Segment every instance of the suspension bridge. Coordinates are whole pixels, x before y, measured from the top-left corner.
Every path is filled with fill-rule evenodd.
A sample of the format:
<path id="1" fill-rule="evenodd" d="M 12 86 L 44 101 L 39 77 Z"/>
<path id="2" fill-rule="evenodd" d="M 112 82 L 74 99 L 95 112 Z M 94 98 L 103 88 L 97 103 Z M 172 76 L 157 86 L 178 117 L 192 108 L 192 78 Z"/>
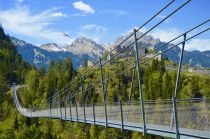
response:
<path id="1" fill-rule="evenodd" d="M 22 106 L 18 98 L 17 90 L 14 85 L 14 99 L 17 109 L 23 115 L 32 118 L 44 118 L 61 119 L 66 121 L 70 121 L 103 126 L 107 127 L 117 128 L 124 130 L 138 131 L 143 133 L 175 138 L 210 138 L 210 99 L 198 98 L 182 99 L 177 97 L 180 89 L 179 84 L 185 45 L 186 42 L 208 31 L 209 29 L 209 19 L 193 27 L 167 42 L 155 48 L 152 53 L 141 54 L 139 50 L 140 47 L 138 41 L 170 17 L 188 4 L 189 4 L 191 0 L 189 0 L 181 4 L 160 21 L 149 29 L 144 33 L 138 34 L 139 31 L 175 2 L 175 0 L 172 0 L 145 23 L 137 29 L 134 29 L 133 32 L 118 45 L 113 48 L 109 53 L 98 59 L 100 60 L 81 74 L 80 78 L 76 77 L 73 81 L 64 88 L 53 95 L 48 99 L 49 104 L 45 107 L 29 108 Z M 178 46 L 180 47 L 180 58 L 176 73 L 177 73 L 176 83 L 172 96 L 174 97 L 163 100 L 144 100 L 143 96 L 141 76 L 141 66 L 160 55 L 164 54 Z M 131 71 L 130 86 L 129 97 L 127 101 L 122 101 L 119 97 L 112 102 L 107 99 L 107 90 L 108 82 L 115 77 L 127 74 L 128 71 Z M 124 67 L 118 69 L 117 74 L 106 73 L 105 68 L 114 64 L 122 57 L 131 54 L 134 52 L 133 58 L 124 58 Z M 90 83 L 84 81 L 95 74 L 97 69 L 97 74 L 100 74 L 100 79 Z M 139 97 L 138 101 L 132 100 L 134 83 L 138 88 Z M 101 97 L 103 103 L 100 103 L 92 99 L 90 93 L 94 94 Z M 134 82 L 135 74 L 137 75 L 137 82 Z M 79 99 L 82 99 L 80 104 Z"/>

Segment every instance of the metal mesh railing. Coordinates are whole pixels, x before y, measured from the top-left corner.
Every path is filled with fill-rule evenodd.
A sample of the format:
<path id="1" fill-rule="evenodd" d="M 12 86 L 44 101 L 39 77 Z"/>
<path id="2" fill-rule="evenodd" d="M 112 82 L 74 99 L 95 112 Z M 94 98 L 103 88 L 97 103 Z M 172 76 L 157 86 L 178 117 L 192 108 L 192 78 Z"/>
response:
<path id="1" fill-rule="evenodd" d="M 210 99 L 203 99 L 197 100 L 185 99 L 187 100 L 177 101 L 177 110 L 178 116 L 179 128 L 195 129 L 196 130 L 209 131 L 210 129 Z M 153 125 L 159 125 L 169 127 L 172 131 L 174 128 L 173 119 L 173 110 L 172 101 L 168 100 L 160 100 L 155 102 L 150 102 L 146 101 L 144 102 L 145 106 L 145 113 L 146 123 L 148 126 Z M 60 109 L 61 109 L 63 119 L 68 118 L 66 119 L 71 119 L 70 115 L 73 119 L 77 119 L 76 108 L 75 106 L 71 106 L 71 115 L 70 114 L 70 107 L 66 107 L 66 113 L 65 111 L 65 107 L 59 108 L 53 108 L 50 110 L 46 108 L 42 110 L 36 111 L 24 108 L 19 105 L 17 98 L 15 98 L 19 111 L 24 115 L 28 117 L 44 117 L 61 118 Z M 124 123 L 124 125 L 142 125 L 141 110 L 138 102 L 131 102 L 129 103 L 122 103 L 122 108 Z M 120 107 L 119 103 L 108 103 L 107 106 L 107 110 L 108 122 L 121 122 L 121 116 Z M 103 105 L 95 105 L 95 120 L 104 122 L 105 118 L 104 107 Z M 93 120 L 93 107 L 94 106 L 90 105 L 86 107 L 86 118 Z M 78 106 L 78 119 L 84 120 L 84 111 L 82 106 Z"/>
<path id="2" fill-rule="evenodd" d="M 77 111 L 78 113 L 78 118 L 80 122 L 85 120 L 93 122 L 94 120 L 94 113 L 95 115 L 95 122 L 105 123 L 105 119 L 104 106 L 97 104 L 94 105 L 95 113 L 93 110 L 93 105 L 86 105 L 85 110 L 86 116 L 84 119 L 84 110 L 82 106 L 71 105 L 64 107 L 60 108 L 56 107 L 50 109 L 46 108 L 41 109 L 36 111 L 22 107 L 19 102 L 15 92 L 14 98 L 18 109 L 20 113 L 28 117 L 41 117 L 56 118 L 60 118 L 64 120 L 69 120 L 74 119 L 74 121 L 77 121 Z M 188 130 L 193 129 L 191 130 L 197 132 L 201 131 L 205 131 L 210 132 L 210 116 L 209 118 L 210 110 L 210 99 L 181 99 L 177 101 L 177 109 L 179 128 L 180 131 L 187 129 Z M 163 130 L 174 131 L 175 129 L 174 125 L 173 106 L 171 100 L 158 100 L 154 101 L 144 101 L 145 110 L 146 128 L 158 128 L 158 130 Z M 133 102 L 119 103 L 120 102 L 114 103 L 107 103 L 107 112 L 108 124 L 115 124 L 121 126 L 123 120 L 123 126 L 142 127 L 143 122 L 142 120 L 141 113 L 140 102 L 131 101 Z M 121 114 L 121 110 L 123 115 L 123 119 L 122 120 Z M 120 109 L 120 105 L 122 106 L 122 110 Z M 71 115 L 70 112 L 70 107 L 71 109 Z"/>

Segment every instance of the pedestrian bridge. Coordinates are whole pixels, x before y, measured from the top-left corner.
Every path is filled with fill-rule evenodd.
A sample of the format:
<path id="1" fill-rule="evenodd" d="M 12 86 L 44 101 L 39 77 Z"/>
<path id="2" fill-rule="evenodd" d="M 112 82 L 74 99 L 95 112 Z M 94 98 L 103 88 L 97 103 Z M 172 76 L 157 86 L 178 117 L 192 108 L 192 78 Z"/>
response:
<path id="1" fill-rule="evenodd" d="M 123 130 L 127 130 L 143 132 L 143 122 L 141 116 L 141 111 L 139 102 L 117 103 L 107 104 L 107 124 L 103 106 L 95 104 L 89 106 L 85 106 L 85 113 L 83 107 L 84 106 L 71 105 L 67 105 L 63 107 L 53 108 L 49 109 L 47 107 L 37 111 L 32 109 L 25 108 L 19 103 L 17 95 L 15 90 L 14 99 L 18 110 L 21 114 L 27 117 L 34 118 L 45 118 L 60 119 L 64 120 L 89 124 L 98 125 L 115 128 L 119 128 Z M 179 130 L 180 138 L 188 138 L 192 137 L 197 138 L 210 138 L 210 99 L 185 99 L 183 100 L 177 100 L 177 111 L 179 122 Z M 162 136 L 176 138 L 176 132 L 175 125 L 173 121 L 173 106 L 171 100 L 162 100 L 158 101 L 144 101 L 146 128 L 145 133 Z"/>
<path id="2" fill-rule="evenodd" d="M 181 74 L 185 43 L 194 38 L 206 32 L 210 29 L 209 24 L 210 19 L 207 20 L 193 27 L 167 42 L 154 47 L 151 53 L 149 50 L 147 53 L 138 51 L 142 43 L 140 43 L 142 38 L 161 24 L 174 14 L 187 5 L 192 0 L 187 0 L 153 26 L 143 33 L 138 33 L 142 28 L 148 24 L 176 1 L 172 0 L 145 23 L 137 29 L 134 29 L 120 44 L 116 46 L 92 66 L 85 71 L 81 73 L 81 77 L 76 76 L 67 86 L 60 90 L 54 90 L 53 94 L 48 100 L 46 107 L 36 108 L 26 108 L 20 104 L 15 88 L 14 91 L 14 98 L 18 111 L 23 115 L 32 118 L 45 118 L 60 119 L 68 121 L 78 122 L 88 124 L 98 125 L 115 128 L 119 128 L 123 130 L 128 130 L 141 132 L 144 134 L 149 134 L 158 135 L 166 137 L 178 138 L 210 138 L 210 99 L 199 98 L 183 99 L 177 99 L 180 88 L 180 74 Z M 144 100 L 144 92 L 142 88 L 141 71 L 141 67 L 149 65 L 150 60 L 156 58 L 160 55 L 168 53 L 175 49 L 180 52 L 179 57 L 180 59 L 177 67 L 175 89 L 170 91 L 175 93 L 168 96 L 174 96 L 165 100 Z M 107 99 L 107 91 L 108 81 L 119 76 L 123 76 L 129 79 L 130 89 L 128 100 L 123 100 L 122 102 L 121 96 L 114 96 L 113 102 Z M 124 61 L 123 66 L 119 67 L 115 73 L 105 73 L 105 67 Z M 96 81 L 95 80 L 87 83 L 86 79 L 95 74 L 99 75 L 100 79 Z M 133 88 L 134 84 L 137 86 L 135 91 L 138 91 L 139 96 L 133 99 L 132 98 L 134 89 Z M 94 96 L 101 97 L 98 101 L 93 101 Z M 120 62 L 120 58 L 124 58 Z M 135 81 L 133 79 L 137 77 Z"/>

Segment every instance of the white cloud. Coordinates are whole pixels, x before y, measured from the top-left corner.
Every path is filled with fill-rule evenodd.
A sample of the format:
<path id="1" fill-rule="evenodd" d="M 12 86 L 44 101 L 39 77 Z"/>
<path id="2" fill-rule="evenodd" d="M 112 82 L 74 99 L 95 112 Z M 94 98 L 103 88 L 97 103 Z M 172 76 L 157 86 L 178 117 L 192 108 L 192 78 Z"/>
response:
<path id="1" fill-rule="evenodd" d="M 107 30 L 108 29 L 104 27 L 99 25 L 93 24 L 88 24 L 86 25 L 85 25 L 81 27 L 80 28 L 80 29 L 85 30 L 94 30 L 98 32 L 101 31 L 103 32 Z"/>
<path id="2" fill-rule="evenodd" d="M 102 26 L 94 24 L 86 24 L 88 25 L 81 26 L 80 29 L 79 35 L 83 35 L 88 37 L 92 39 L 97 42 L 100 42 L 103 37 L 108 29 Z"/>
<path id="3" fill-rule="evenodd" d="M 53 15 L 51 16 L 56 17 L 66 17 L 67 15 L 61 12 L 56 12 L 51 14 Z"/>
<path id="4" fill-rule="evenodd" d="M 124 36 L 125 36 L 134 32 L 134 29 L 138 29 L 139 27 L 136 26 L 134 27 L 133 28 L 126 31 L 121 34 Z M 143 33 L 144 33 L 149 30 L 146 29 L 148 28 L 143 27 L 139 30 L 139 31 Z"/>
<path id="5" fill-rule="evenodd" d="M 150 33 L 154 38 L 158 38 L 162 41 L 165 42 L 169 41 L 174 38 L 183 33 L 182 32 L 182 31 L 175 28 L 170 28 L 168 29 L 156 29 Z"/>
<path id="6" fill-rule="evenodd" d="M 101 14 L 107 14 L 105 13 L 111 14 L 116 18 L 120 17 L 121 16 L 127 15 L 129 13 L 127 11 L 119 10 L 104 10 L 106 11 L 102 11 Z"/>
<path id="7" fill-rule="evenodd" d="M 23 3 L 25 1 L 23 0 L 14 0 L 17 1 L 19 3 Z"/>
<path id="8" fill-rule="evenodd" d="M 185 32 L 178 29 L 174 28 L 171 28 L 167 29 L 157 29 L 152 32 L 151 33 L 152 36 L 156 38 L 159 38 L 161 41 L 166 42 L 167 42 L 182 34 L 184 33 L 182 32 Z M 189 51 L 196 50 L 202 51 L 209 50 L 210 50 L 210 39 L 201 39 L 203 38 L 195 39 L 197 38 L 187 41 L 185 48 L 185 49 Z M 180 37 L 180 38 L 173 42 L 171 43 L 177 44 L 179 42 L 183 41 L 183 37 Z"/>
<path id="9" fill-rule="evenodd" d="M 89 5 L 81 1 L 78 1 L 73 3 L 73 7 L 86 13 L 91 13 L 91 14 L 95 13 L 95 10 Z"/>
<path id="10" fill-rule="evenodd" d="M 210 39 L 193 39 L 193 40 L 188 43 L 187 43 L 185 48 L 190 51 L 195 50 L 205 51 L 206 50 L 210 50 Z"/>
<path id="11" fill-rule="evenodd" d="M 145 33 L 147 31 L 149 30 L 144 27 L 143 27 L 138 31 Z M 138 29 L 137 27 L 136 29 Z"/>
<path id="12" fill-rule="evenodd" d="M 86 14 L 84 13 L 73 13 L 75 14 L 70 14 L 67 16 L 78 17 L 86 16 Z"/>
<path id="13" fill-rule="evenodd" d="M 64 17 L 66 15 L 61 12 L 56 12 L 55 8 L 44 11 L 38 14 L 33 15 L 31 14 L 29 9 L 27 6 L 19 5 L 15 8 L 4 11 L 0 11 L 0 21 L 5 29 L 13 33 L 18 34 L 24 35 L 30 37 L 34 39 L 45 39 L 58 43 L 67 43 L 72 40 L 70 40 L 64 37 L 62 33 L 58 31 L 51 29 L 50 26 L 52 23 L 60 17 Z"/>
<path id="14" fill-rule="evenodd" d="M 172 19 L 171 18 L 167 18 L 164 22 L 168 24 L 168 23 L 172 23 Z M 162 20 L 167 17 L 164 15 L 159 15 L 156 17 Z"/>

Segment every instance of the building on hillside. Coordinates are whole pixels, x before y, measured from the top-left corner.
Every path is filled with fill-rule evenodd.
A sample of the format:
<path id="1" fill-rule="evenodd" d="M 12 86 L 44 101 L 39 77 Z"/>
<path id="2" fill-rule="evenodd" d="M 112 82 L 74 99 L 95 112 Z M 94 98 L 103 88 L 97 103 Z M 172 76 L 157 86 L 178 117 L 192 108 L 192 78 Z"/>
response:
<path id="1" fill-rule="evenodd" d="M 167 60 L 168 58 L 166 55 L 161 53 L 161 51 L 157 52 L 159 53 L 152 53 L 145 56 L 148 58 L 156 58 L 160 61 L 163 60 Z"/>
<path id="2" fill-rule="evenodd" d="M 87 66 L 89 67 L 93 67 L 92 66 L 99 68 L 97 67 L 100 67 L 100 65 L 99 61 L 93 62 L 89 60 L 87 62 Z M 112 63 L 107 59 L 103 59 L 102 58 L 101 63 L 103 66 L 109 65 Z"/>
<path id="3" fill-rule="evenodd" d="M 94 65 L 94 63 L 92 61 L 88 60 L 87 62 L 87 66 L 90 67 Z"/>
<path id="4" fill-rule="evenodd" d="M 198 69 L 194 68 L 190 68 L 189 67 L 188 72 L 200 74 L 210 74 L 210 70 L 208 69 Z"/>

